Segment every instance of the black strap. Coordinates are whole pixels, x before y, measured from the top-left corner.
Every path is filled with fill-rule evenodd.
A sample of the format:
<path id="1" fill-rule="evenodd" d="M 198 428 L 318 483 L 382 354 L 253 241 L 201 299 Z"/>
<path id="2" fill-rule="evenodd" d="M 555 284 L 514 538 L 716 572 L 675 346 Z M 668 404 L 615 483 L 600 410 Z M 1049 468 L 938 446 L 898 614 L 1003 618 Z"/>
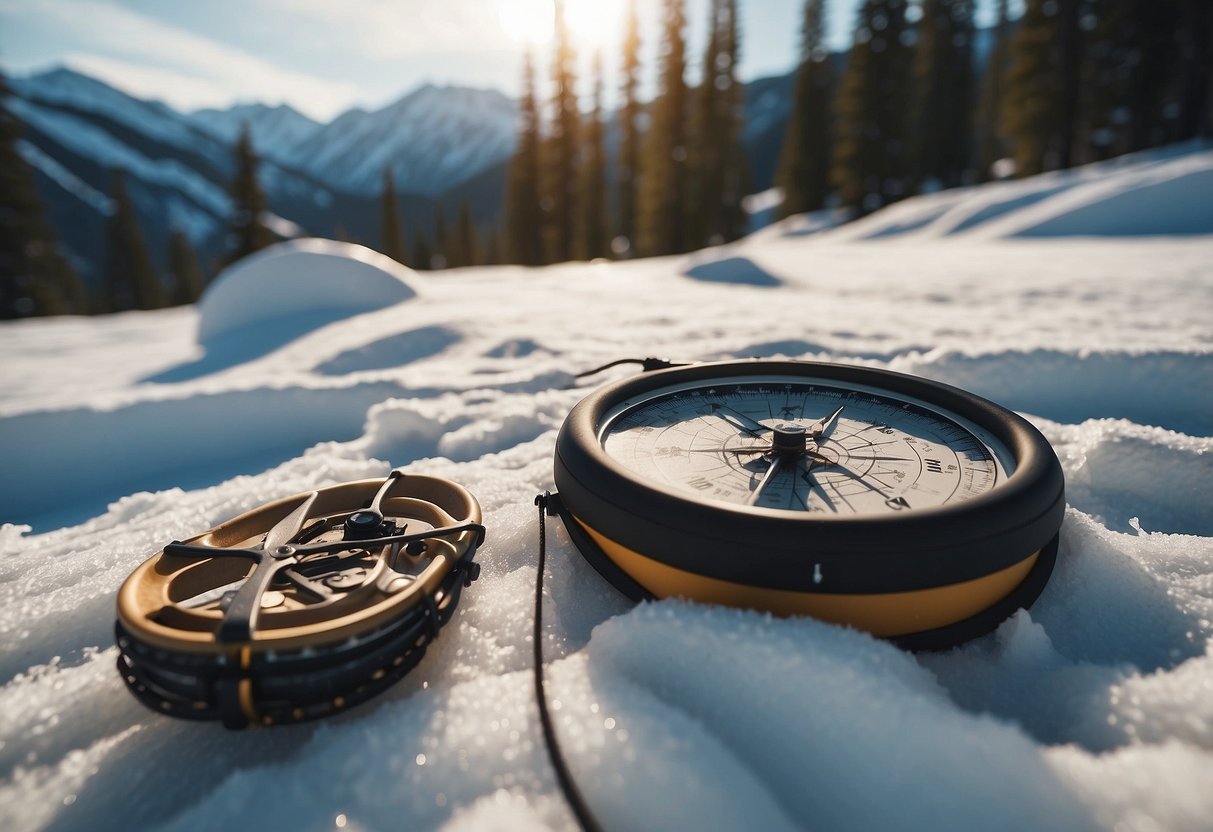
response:
<path id="1" fill-rule="evenodd" d="M 533 662 L 535 691 L 544 741 L 561 790 L 582 829 L 588 832 L 601 832 L 601 828 L 585 801 L 573 779 L 560 748 L 548 707 L 546 691 L 542 647 L 542 611 L 543 585 L 546 556 L 546 530 L 545 517 L 557 498 L 547 492 L 536 497 L 535 503 L 539 508 L 539 545 L 536 583 L 533 637 Z"/>

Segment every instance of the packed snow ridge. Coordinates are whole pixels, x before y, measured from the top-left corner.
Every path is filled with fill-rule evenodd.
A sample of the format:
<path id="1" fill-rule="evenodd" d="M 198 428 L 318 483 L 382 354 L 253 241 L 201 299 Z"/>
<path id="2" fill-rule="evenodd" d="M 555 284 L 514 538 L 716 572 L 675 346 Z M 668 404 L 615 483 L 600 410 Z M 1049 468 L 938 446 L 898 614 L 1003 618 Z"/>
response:
<path id="1" fill-rule="evenodd" d="M 1024 413 L 1054 445 L 1066 473 L 1068 502 L 1057 569 L 1039 601 L 992 634 L 946 654 L 914 655 L 844 627 L 670 600 L 633 607 L 584 563 L 560 528 L 550 526 L 544 641 L 558 732 L 579 787 L 606 829 L 1207 830 L 1213 815 L 1213 330 L 1213 151 L 1191 146 L 1048 176 L 919 197 L 843 227 L 830 214 L 791 218 L 730 246 L 655 260 L 411 273 L 361 250 L 323 241 L 304 241 L 235 265 L 195 308 L 0 324 L 0 452 L 9 474 L 0 481 L 0 639 L 0 827 L 11 828 L 567 829 L 574 826 L 542 746 L 529 673 L 537 533 L 533 495 L 551 487 L 553 442 L 567 411 L 593 387 L 572 374 L 624 356 L 662 355 L 687 361 L 777 355 L 890 368 L 957 384 Z M 480 498 L 488 527 L 481 577 L 417 669 L 378 700 L 325 722 L 235 734 L 146 712 L 117 678 L 111 630 L 118 584 L 158 548 L 269 500 L 341 481 L 384 475 L 392 466 L 456 479 Z"/>

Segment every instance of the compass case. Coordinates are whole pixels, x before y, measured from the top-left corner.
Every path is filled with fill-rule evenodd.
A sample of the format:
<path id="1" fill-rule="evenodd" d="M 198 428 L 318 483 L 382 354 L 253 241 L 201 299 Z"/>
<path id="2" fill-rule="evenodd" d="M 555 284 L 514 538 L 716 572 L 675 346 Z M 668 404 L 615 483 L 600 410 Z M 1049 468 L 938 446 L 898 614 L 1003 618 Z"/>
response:
<path id="1" fill-rule="evenodd" d="M 445 479 L 394 474 L 387 479 L 351 482 L 287 498 L 256 508 L 186 541 L 169 545 L 135 569 L 119 590 L 115 630 L 120 652 L 118 669 L 134 696 L 160 713 L 191 719 L 220 719 L 230 728 L 300 722 L 347 709 L 383 691 L 416 664 L 455 610 L 462 590 L 479 574 L 473 557 L 483 537 L 480 506 L 467 490 Z M 290 566 L 259 590 L 245 636 L 229 636 L 234 597 L 270 556 L 259 549 L 283 523 L 294 523 L 288 540 L 295 551 Z M 367 516 L 370 505 L 377 523 L 368 540 L 350 536 L 351 524 Z"/>
<path id="2" fill-rule="evenodd" d="M 639 375 L 594 391 L 571 411 L 557 439 L 553 473 L 565 524 L 580 551 L 605 578 L 634 600 L 674 596 L 789 615 L 804 614 L 861 629 L 916 649 L 941 649 L 988 631 L 1039 594 L 1052 570 L 1064 507 L 1064 484 L 1059 462 L 1044 437 L 1023 418 L 973 394 L 943 384 L 883 370 L 813 362 L 745 361 L 704 364 Z M 606 414 L 623 403 L 639 400 L 671 386 L 754 376 L 793 376 L 875 388 L 888 395 L 911 397 L 972 422 L 1001 442 L 1014 457 L 1014 473 L 990 491 L 960 503 L 878 515 L 826 516 L 709 501 L 634 474 L 604 452 L 601 435 Z"/>

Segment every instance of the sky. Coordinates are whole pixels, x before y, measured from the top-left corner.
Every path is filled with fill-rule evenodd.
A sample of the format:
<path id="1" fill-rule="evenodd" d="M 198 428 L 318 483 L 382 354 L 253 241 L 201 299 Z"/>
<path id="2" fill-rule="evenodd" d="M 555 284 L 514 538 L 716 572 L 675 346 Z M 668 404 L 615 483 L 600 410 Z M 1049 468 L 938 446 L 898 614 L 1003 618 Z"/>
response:
<path id="1" fill-rule="evenodd" d="M 521 58 L 526 49 L 535 49 L 541 70 L 545 66 L 552 19 L 552 0 L 213 0 L 186 4 L 172 0 L 0 0 L 0 67 L 19 76 L 65 64 L 140 97 L 158 99 L 185 111 L 245 102 L 286 103 L 323 122 L 352 107 L 379 108 L 424 83 L 492 87 L 516 96 L 520 87 Z M 746 80 L 788 72 L 796 62 L 802 0 L 740 0 L 743 41 L 739 75 Z M 625 0 L 566 0 L 571 30 L 581 50 L 584 77 L 593 51 L 601 49 L 608 77 L 617 67 Z M 655 73 L 660 0 L 638 0 L 647 69 Z M 830 43 L 835 50 L 848 47 L 857 0 L 830 1 Z M 687 0 L 689 59 L 693 74 L 705 37 L 708 0 Z"/>

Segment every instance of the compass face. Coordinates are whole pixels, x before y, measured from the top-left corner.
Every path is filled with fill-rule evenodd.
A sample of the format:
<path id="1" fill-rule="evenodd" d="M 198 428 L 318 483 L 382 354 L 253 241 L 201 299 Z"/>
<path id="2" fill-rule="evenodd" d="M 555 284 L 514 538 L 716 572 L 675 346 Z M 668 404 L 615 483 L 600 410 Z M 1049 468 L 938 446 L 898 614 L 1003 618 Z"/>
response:
<path id="1" fill-rule="evenodd" d="M 697 499 L 758 508 L 807 513 L 817 517 L 889 514 L 959 503 L 992 490 L 1014 470 L 1013 456 L 998 440 L 967 420 L 914 398 L 836 381 L 771 375 L 671 386 L 619 404 L 605 415 L 599 439 L 606 455 L 639 477 Z"/>

